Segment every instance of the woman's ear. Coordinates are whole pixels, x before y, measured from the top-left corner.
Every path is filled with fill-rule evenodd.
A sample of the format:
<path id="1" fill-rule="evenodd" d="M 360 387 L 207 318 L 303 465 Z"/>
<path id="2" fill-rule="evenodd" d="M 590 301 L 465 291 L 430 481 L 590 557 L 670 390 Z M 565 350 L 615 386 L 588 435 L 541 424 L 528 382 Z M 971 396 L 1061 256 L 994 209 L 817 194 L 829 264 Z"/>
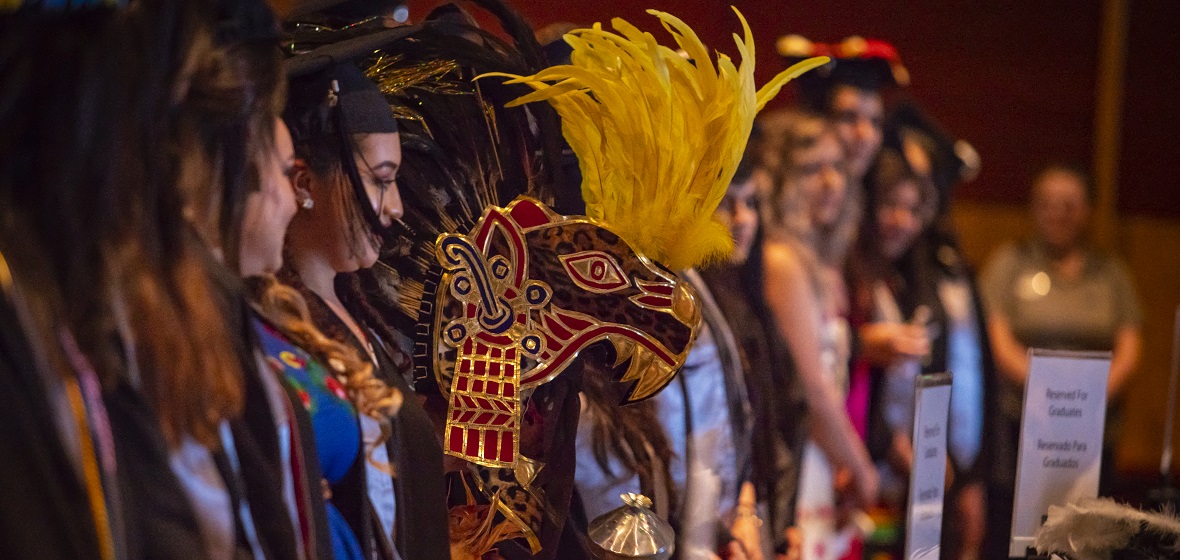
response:
<path id="1" fill-rule="evenodd" d="M 292 179 L 292 184 L 294 188 L 296 197 L 296 201 L 299 207 L 304 210 L 310 210 L 314 208 L 315 204 L 311 194 L 312 176 L 312 171 L 303 159 L 296 159 Z"/>

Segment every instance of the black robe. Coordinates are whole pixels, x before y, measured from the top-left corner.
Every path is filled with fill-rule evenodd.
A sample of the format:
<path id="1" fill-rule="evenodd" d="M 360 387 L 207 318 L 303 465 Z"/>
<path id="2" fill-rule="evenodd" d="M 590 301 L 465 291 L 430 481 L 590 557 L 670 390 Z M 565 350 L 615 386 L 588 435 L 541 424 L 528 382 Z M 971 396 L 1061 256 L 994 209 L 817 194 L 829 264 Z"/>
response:
<path id="1" fill-rule="evenodd" d="M 378 360 L 373 375 L 404 394 L 403 403 L 396 417 L 391 419 L 391 434 L 386 442 L 388 454 L 397 474 L 394 481 L 397 509 L 395 546 L 403 560 L 450 560 L 450 545 L 442 448 L 433 423 L 404 376 L 398 369 L 384 344 L 393 344 L 395 341 L 382 341 L 373 333 L 374 329 L 368 329 L 373 352 Z M 307 301 L 313 317 L 322 318 L 317 326 L 327 335 L 353 347 L 360 356 L 369 356 L 368 350 L 320 297 L 301 284 L 297 278 L 287 275 L 283 279 L 299 289 Z M 367 496 L 363 467 L 354 479 L 341 480 L 355 487 L 349 494 Z M 334 489 L 334 500 L 347 520 L 350 516 L 346 508 L 354 510 L 361 504 L 342 504 Z M 365 531 L 372 531 L 372 523 L 367 523 Z M 375 515 L 370 508 L 366 511 L 371 519 Z M 349 520 L 352 525 L 356 520 L 355 512 Z"/>
<path id="2" fill-rule="evenodd" d="M 13 294 L 6 290 L 0 302 L 0 418 L 0 482 L 0 558 L 101 558 L 94 517 L 81 476 L 64 448 L 56 424 L 46 380 L 33 351 L 20 322 Z M 109 425 L 116 473 L 111 474 L 99 460 L 111 535 L 116 553 L 127 560 L 152 559 L 200 559 L 206 557 L 197 519 L 169 465 L 169 455 L 154 412 L 123 379 L 103 389 L 102 404 Z M 100 407 L 99 403 L 87 402 L 88 407 Z M 91 424 L 92 435 L 101 430 Z M 118 509 L 108 507 L 117 502 Z"/>
<path id="3" fill-rule="evenodd" d="M 991 467 L 997 458 L 998 448 L 1006 445 L 998 421 L 998 374 L 992 356 L 983 309 L 978 288 L 963 256 L 954 245 L 942 235 L 927 231 L 893 267 L 894 276 L 889 283 L 902 315 L 909 318 L 919 306 L 929 307 L 936 334 L 932 341 L 930 359 L 922 364 L 922 373 L 934 373 L 947 371 L 948 363 L 950 325 L 938 290 L 941 282 L 949 280 L 967 281 L 972 291 L 972 305 L 980 344 L 981 368 L 984 392 L 981 404 L 985 410 L 980 451 L 971 465 L 960 465 L 952 461 L 955 477 L 955 489 L 971 481 L 989 482 L 994 473 Z M 887 456 L 892 436 L 885 424 L 883 416 L 883 390 L 882 375 L 872 375 L 868 447 L 875 458 L 882 459 Z"/>
<path id="4" fill-rule="evenodd" d="M 948 455 L 955 480 L 947 492 L 948 512 L 963 488 L 971 483 L 982 483 L 987 497 L 987 516 L 983 558 L 1005 557 L 1012 510 L 1012 482 L 1004 477 L 1003 461 L 1014 462 L 1017 433 L 1002 423 L 999 401 L 999 378 L 991 350 L 984 311 L 975 277 L 952 236 L 935 227 L 923 233 L 908 252 L 892 266 L 893 277 L 888 279 L 891 290 L 903 316 L 910 317 L 920 305 L 929 307 L 937 335 L 932 339 L 932 355 L 922 366 L 922 373 L 935 373 L 948 371 L 950 324 L 939 293 L 939 285 L 948 280 L 968 282 L 971 290 L 972 304 L 980 346 L 980 367 L 983 380 L 981 446 L 973 464 L 961 465 Z M 892 435 L 884 419 L 884 375 L 877 371 L 872 377 L 870 392 L 869 426 L 866 444 L 874 459 L 885 459 L 890 452 Z M 955 550 L 954 515 L 944 515 L 944 556 Z"/>
<path id="5" fill-rule="evenodd" d="M 153 409 L 127 381 L 120 380 L 117 386 L 107 392 L 105 402 L 116 446 L 119 478 L 127 537 L 127 556 L 132 559 L 199 559 L 207 557 L 196 515 L 169 463 L 169 451 Z"/>
<path id="6" fill-rule="evenodd" d="M 283 494 L 283 470 L 291 467 L 283 464 L 274 417 L 261 376 L 275 374 L 270 371 L 260 371 L 257 358 L 261 346 L 251 322 L 254 314 L 245 297 L 245 288 L 240 279 L 223 266 L 213 263 L 210 268 L 215 286 L 218 290 L 219 304 L 227 321 L 244 376 L 245 404 L 242 417 L 230 422 L 241 466 L 241 476 L 238 484 L 228 484 L 235 506 L 242 498 L 248 501 L 258 535 L 268 560 L 296 559 L 300 528 L 292 526 Z M 304 511 L 299 514 L 308 519 L 313 539 L 307 553 L 319 559 L 332 559 L 331 546 L 325 508 L 320 490 L 322 476 L 319 469 L 310 419 L 297 397 L 286 383 L 282 383 L 291 414 L 293 442 L 291 453 L 301 458 Z M 230 479 L 234 474 L 223 467 L 223 477 Z"/>
<path id="7" fill-rule="evenodd" d="M 0 427 L 0 526 L 0 558 L 33 558 L 51 560 L 67 560 L 99 557 L 99 546 L 87 494 L 59 438 L 45 386 L 18 318 L 6 295 L 0 292 Z"/>

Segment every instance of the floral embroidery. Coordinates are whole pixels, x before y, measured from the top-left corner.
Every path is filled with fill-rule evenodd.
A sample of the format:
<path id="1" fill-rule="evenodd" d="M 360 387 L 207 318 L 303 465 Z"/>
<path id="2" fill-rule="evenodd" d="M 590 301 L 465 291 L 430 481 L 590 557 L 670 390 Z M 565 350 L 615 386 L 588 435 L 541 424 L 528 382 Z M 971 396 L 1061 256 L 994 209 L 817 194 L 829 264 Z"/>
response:
<path id="1" fill-rule="evenodd" d="M 280 354 L 280 359 L 287 365 L 295 369 L 305 369 L 307 361 L 291 351 L 282 351 Z"/>
<path id="2" fill-rule="evenodd" d="M 256 321 L 257 331 L 261 336 L 268 364 L 279 376 L 283 377 L 294 392 L 305 409 L 314 416 L 322 403 L 331 395 L 340 400 L 342 405 L 352 410 L 352 404 L 342 383 L 327 372 L 321 364 L 310 357 L 305 351 L 294 345 L 281 334 L 263 322 Z"/>
<path id="3" fill-rule="evenodd" d="M 325 387 L 342 400 L 348 400 L 348 396 L 346 391 L 342 384 L 333 376 L 324 376 L 324 383 Z"/>

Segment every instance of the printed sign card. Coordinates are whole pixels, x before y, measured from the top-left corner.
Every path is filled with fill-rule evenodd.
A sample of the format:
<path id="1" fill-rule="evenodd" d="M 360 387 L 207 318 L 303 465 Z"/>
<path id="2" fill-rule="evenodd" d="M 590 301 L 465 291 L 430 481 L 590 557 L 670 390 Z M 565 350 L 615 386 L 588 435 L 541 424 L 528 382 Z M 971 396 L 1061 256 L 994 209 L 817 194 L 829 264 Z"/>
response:
<path id="1" fill-rule="evenodd" d="M 1022 419 L 1014 511 L 1009 556 L 1023 558 L 1050 505 L 1064 505 L 1082 498 L 1097 496 L 1106 410 L 1106 389 L 1110 366 L 1110 353 L 1030 350 L 1030 371 L 1026 386 Z"/>
<path id="2" fill-rule="evenodd" d="M 952 386 L 952 378 L 950 373 L 920 375 L 915 378 L 914 421 L 912 437 L 913 449 L 913 466 L 910 477 L 906 534 L 906 544 L 904 558 L 908 560 L 937 560 L 940 556 L 940 548 L 947 462 L 948 420 Z"/>

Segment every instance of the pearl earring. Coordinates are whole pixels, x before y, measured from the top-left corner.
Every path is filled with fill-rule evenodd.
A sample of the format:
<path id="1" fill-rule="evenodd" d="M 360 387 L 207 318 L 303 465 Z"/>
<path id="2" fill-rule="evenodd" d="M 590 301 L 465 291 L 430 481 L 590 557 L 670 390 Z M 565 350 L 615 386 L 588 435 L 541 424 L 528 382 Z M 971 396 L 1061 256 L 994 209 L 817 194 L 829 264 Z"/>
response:
<path id="1" fill-rule="evenodd" d="M 300 188 L 296 188 L 295 191 L 298 202 L 301 207 L 306 210 L 314 209 L 315 203 L 307 189 Z"/>

